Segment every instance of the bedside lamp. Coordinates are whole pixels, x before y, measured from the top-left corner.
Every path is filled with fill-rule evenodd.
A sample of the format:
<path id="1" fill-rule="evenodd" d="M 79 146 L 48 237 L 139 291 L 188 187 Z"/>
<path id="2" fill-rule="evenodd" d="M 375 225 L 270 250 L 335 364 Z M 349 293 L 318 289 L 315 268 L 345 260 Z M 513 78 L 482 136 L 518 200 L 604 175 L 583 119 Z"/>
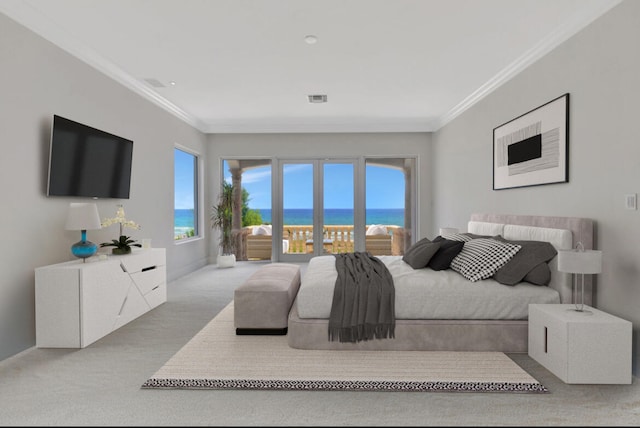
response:
<path id="1" fill-rule="evenodd" d="M 95 203 L 71 203 L 69 207 L 67 219 L 65 226 L 65 230 L 81 230 L 81 240 L 71 246 L 71 251 L 74 256 L 85 259 L 97 253 L 97 245 L 91 242 L 86 239 L 86 230 L 91 229 L 101 229 L 101 224 L 97 207 Z"/>
<path id="2" fill-rule="evenodd" d="M 579 241 L 574 250 L 558 250 L 558 271 L 574 274 L 574 282 L 573 287 L 574 303 L 578 312 L 588 312 L 583 309 L 584 305 L 584 274 L 597 274 L 602 272 L 602 251 L 594 250 L 585 250 L 582 243 Z M 577 279 L 575 274 L 581 274 L 582 280 L 581 301 L 579 307 L 576 300 L 577 288 Z"/>

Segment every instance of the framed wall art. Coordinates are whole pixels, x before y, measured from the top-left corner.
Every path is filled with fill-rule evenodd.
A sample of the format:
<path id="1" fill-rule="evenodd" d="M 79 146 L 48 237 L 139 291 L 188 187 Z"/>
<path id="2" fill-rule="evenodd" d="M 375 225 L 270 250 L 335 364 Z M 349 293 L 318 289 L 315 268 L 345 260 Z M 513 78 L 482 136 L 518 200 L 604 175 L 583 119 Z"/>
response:
<path id="1" fill-rule="evenodd" d="M 497 190 L 546 184 L 568 182 L 569 101 L 569 92 L 559 97 L 493 129 L 493 190 Z"/>

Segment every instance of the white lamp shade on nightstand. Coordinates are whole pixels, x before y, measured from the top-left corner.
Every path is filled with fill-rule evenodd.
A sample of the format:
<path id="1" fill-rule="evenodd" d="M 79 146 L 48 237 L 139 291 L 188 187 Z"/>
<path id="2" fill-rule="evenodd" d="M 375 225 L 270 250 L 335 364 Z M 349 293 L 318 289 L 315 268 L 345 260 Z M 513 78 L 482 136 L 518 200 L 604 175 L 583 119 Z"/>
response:
<path id="1" fill-rule="evenodd" d="M 588 312 L 583 310 L 584 304 L 584 274 L 599 274 L 602 270 L 602 251 L 594 250 L 585 250 L 581 243 L 579 242 L 576 249 L 572 250 L 559 250 L 557 255 L 558 271 L 574 274 L 574 301 L 576 302 L 576 311 L 583 312 Z M 578 307 L 577 298 L 577 279 L 575 274 L 579 274 L 582 280 L 580 304 Z"/>
<path id="2" fill-rule="evenodd" d="M 92 230 L 101 228 L 101 223 L 96 203 L 71 203 L 69 207 L 68 214 L 65 226 L 65 230 Z"/>
<path id="3" fill-rule="evenodd" d="M 602 251 L 594 250 L 558 250 L 558 270 L 562 272 L 582 274 L 597 274 L 602 272 Z"/>

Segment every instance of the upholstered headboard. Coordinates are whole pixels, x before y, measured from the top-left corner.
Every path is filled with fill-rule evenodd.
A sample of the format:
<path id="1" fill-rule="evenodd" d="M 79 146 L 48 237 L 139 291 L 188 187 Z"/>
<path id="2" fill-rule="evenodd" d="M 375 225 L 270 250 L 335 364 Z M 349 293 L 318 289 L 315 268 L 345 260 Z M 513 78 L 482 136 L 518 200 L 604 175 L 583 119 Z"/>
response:
<path id="1" fill-rule="evenodd" d="M 470 224 L 473 228 L 474 233 L 501 235 L 507 239 L 514 239 L 547 240 L 553 244 L 556 249 L 569 249 L 574 248 L 578 242 L 582 243 L 585 249 L 594 249 L 595 224 L 593 220 L 584 218 L 570 217 L 557 217 L 522 215 L 491 214 L 483 213 L 473 213 L 470 217 Z M 558 272 L 556 257 L 549 264 L 552 271 L 552 279 L 550 286 L 558 291 L 562 303 L 573 303 L 572 276 L 566 273 Z M 592 305 L 595 286 L 593 275 L 585 275 L 584 304 Z"/>

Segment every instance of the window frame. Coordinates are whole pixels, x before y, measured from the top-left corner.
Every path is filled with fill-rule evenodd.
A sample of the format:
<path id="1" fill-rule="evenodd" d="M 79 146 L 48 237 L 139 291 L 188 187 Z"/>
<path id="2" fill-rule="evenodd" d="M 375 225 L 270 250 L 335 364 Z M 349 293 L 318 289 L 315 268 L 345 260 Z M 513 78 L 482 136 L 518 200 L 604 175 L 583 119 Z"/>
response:
<path id="1" fill-rule="evenodd" d="M 203 239 L 203 232 L 202 197 L 202 157 L 200 153 L 188 147 L 175 143 L 173 152 L 174 158 L 174 199 L 173 203 L 174 207 L 173 212 L 174 244 L 178 245 Z M 177 150 L 187 154 L 193 156 L 194 160 L 193 187 L 194 201 L 194 235 L 189 237 L 178 239 L 175 238 L 175 213 L 176 207 L 175 203 L 176 189 L 176 181 L 175 174 L 176 160 L 175 158 Z"/>

